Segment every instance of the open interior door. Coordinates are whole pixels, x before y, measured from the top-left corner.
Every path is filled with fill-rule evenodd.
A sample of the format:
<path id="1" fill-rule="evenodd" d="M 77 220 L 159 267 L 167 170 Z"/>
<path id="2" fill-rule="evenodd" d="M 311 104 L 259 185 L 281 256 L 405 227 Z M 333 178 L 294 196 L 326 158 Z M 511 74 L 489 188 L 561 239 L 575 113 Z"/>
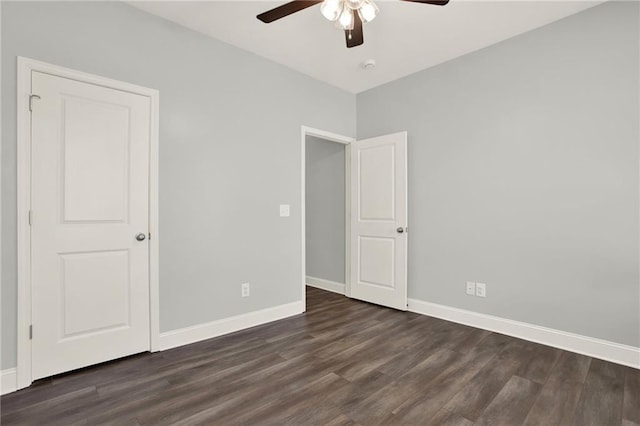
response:
<path id="1" fill-rule="evenodd" d="M 407 132 L 402 132 L 355 142 L 351 144 L 351 220 L 350 229 L 351 235 L 350 264 L 351 268 L 350 297 L 401 310 L 407 310 Z"/>

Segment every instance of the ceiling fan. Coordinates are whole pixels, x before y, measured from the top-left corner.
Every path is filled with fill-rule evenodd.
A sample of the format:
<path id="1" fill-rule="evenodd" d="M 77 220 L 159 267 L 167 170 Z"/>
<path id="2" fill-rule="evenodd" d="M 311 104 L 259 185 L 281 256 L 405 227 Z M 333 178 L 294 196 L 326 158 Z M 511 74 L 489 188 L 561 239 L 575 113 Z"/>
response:
<path id="1" fill-rule="evenodd" d="M 379 10 L 373 0 L 295 0 L 258 15 L 257 18 L 264 23 L 270 23 L 277 20 L 315 5 L 321 3 L 321 12 L 327 19 L 336 23 L 336 27 L 345 31 L 345 35 L 347 48 L 356 47 L 364 43 L 362 24 L 369 22 L 377 16 Z M 450 0 L 400 0 L 418 3 L 442 6 L 446 5 Z"/>

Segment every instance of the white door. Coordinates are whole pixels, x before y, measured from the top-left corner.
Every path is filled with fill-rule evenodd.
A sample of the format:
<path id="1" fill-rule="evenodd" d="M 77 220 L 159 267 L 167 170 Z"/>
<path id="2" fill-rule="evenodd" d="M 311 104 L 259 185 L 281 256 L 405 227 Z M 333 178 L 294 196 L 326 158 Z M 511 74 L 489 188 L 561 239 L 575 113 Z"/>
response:
<path id="1" fill-rule="evenodd" d="M 32 198 L 31 202 L 32 274 L 32 378 L 37 379 L 150 349 L 149 304 L 149 257 L 148 234 L 150 113 L 150 98 L 38 72 L 32 72 L 32 92 L 41 98 L 33 101 L 32 124 Z"/>
<path id="2" fill-rule="evenodd" d="M 406 132 L 403 132 L 355 142 L 351 144 L 351 284 L 350 297 L 401 310 L 407 310 L 407 163 Z"/>

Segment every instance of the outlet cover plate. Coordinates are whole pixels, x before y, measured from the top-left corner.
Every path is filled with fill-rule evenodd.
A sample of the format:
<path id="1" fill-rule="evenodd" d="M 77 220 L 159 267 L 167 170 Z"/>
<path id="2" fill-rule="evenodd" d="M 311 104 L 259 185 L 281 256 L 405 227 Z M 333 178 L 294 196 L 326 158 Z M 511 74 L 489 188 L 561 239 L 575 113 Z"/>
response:
<path id="1" fill-rule="evenodd" d="M 486 284 L 484 283 L 476 283 L 476 296 L 481 297 L 486 297 Z"/>
<path id="2" fill-rule="evenodd" d="M 241 286 L 241 297 L 249 297 L 250 295 L 250 284 L 248 283 L 243 283 Z"/>
<path id="3" fill-rule="evenodd" d="M 475 282 L 467 281 L 466 284 L 466 294 L 469 295 L 475 296 L 476 294 L 476 284 Z"/>

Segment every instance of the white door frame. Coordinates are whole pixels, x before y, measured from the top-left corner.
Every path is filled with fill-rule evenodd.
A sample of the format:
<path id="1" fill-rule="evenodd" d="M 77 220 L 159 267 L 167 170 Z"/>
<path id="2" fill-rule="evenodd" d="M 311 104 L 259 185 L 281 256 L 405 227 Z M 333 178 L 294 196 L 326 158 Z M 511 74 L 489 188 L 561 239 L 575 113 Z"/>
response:
<path id="1" fill-rule="evenodd" d="M 345 292 L 346 296 L 350 296 L 350 215 L 351 209 L 350 205 L 351 201 L 350 194 L 350 144 L 357 139 L 305 126 L 301 127 L 301 140 L 302 144 L 301 153 L 301 215 L 302 233 L 301 242 L 302 290 L 302 296 L 303 310 L 306 310 L 306 300 L 305 296 L 306 280 L 306 172 L 306 137 L 311 136 L 345 145 Z"/>
<path id="2" fill-rule="evenodd" d="M 158 156 L 159 134 L 159 91 L 94 75 L 18 56 L 17 67 L 17 268 L 17 364 L 16 368 L 17 382 L 17 389 L 28 387 L 32 382 L 32 349 L 29 331 L 31 320 L 31 231 L 29 221 L 29 213 L 31 205 L 31 116 L 29 108 L 31 89 L 31 76 L 33 71 L 149 97 L 151 102 L 149 192 L 149 232 L 150 338 L 149 347 L 152 352 L 159 350 L 159 249 L 158 210 Z"/>

